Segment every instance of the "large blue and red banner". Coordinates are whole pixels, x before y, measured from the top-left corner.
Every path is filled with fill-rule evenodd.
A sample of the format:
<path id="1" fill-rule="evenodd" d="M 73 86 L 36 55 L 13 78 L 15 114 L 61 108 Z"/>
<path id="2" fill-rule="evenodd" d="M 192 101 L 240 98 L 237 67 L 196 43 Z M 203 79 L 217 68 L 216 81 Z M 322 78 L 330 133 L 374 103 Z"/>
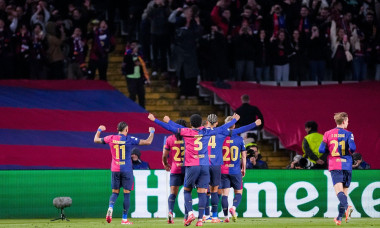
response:
<path id="1" fill-rule="evenodd" d="M 295 151 L 302 152 L 301 147 L 303 138 L 306 134 L 304 126 L 305 122 L 312 120 L 316 121 L 319 126 L 319 132 L 323 133 L 328 130 L 336 127 L 333 117 L 336 112 L 347 112 L 349 117 L 349 123 L 348 130 L 354 134 L 358 152 L 362 154 L 364 160 L 368 162 L 373 169 L 380 169 L 380 123 L 379 119 L 380 115 L 380 82 L 366 82 L 335 85 L 310 86 L 296 87 L 287 87 L 267 86 L 244 82 L 230 82 L 232 89 L 222 89 L 214 87 L 211 82 L 202 82 L 202 86 L 214 92 L 222 99 L 228 103 L 234 110 L 241 105 L 240 97 L 244 94 L 248 94 L 252 105 L 258 106 L 263 114 L 265 121 L 265 129 L 275 135 L 278 136 L 284 146 Z"/>
<path id="2" fill-rule="evenodd" d="M 105 125 L 107 129 L 101 136 L 103 137 L 110 134 L 118 134 L 116 129 L 118 122 L 125 121 L 129 126 L 129 134 L 145 140 L 149 134 L 148 130 L 150 126 L 156 127 L 156 133 L 152 145 L 138 147 L 142 152 L 141 160 L 149 162 L 151 168 L 162 169 L 161 160 L 163 141 L 168 132 L 159 127 L 149 120 L 147 111 L 126 97 L 120 92 L 106 82 L 100 81 L 40 81 L 18 80 L 6 80 L 0 82 L 0 169 L 109 169 L 111 162 L 111 157 L 108 145 L 95 144 L 93 141 L 94 135 L 99 125 Z"/>

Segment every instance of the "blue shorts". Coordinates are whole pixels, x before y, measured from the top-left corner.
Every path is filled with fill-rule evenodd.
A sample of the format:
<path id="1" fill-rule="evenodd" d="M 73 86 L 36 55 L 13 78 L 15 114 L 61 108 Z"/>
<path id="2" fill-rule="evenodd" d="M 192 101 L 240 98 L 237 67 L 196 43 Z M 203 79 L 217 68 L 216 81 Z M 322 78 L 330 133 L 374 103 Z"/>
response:
<path id="1" fill-rule="evenodd" d="M 240 174 L 222 174 L 221 177 L 221 189 L 231 188 L 231 187 L 235 189 L 236 190 L 240 190 L 243 188 L 242 181 L 242 175 Z"/>
<path id="2" fill-rule="evenodd" d="M 184 187 L 191 188 L 197 187 L 198 188 L 208 188 L 210 180 L 209 166 L 204 166 L 200 165 L 202 166 L 186 166 L 185 177 L 184 183 Z"/>
<path id="3" fill-rule="evenodd" d="M 345 187 L 347 188 L 349 187 L 351 182 L 352 172 L 351 170 L 332 170 L 330 171 L 331 175 L 333 184 L 334 185 L 338 183 L 342 183 L 344 188 Z"/>
<path id="4" fill-rule="evenodd" d="M 111 185 L 112 189 L 120 189 L 122 186 L 124 190 L 133 190 L 134 178 L 133 173 L 131 172 L 112 172 Z"/>
<path id="5" fill-rule="evenodd" d="M 184 184 L 184 180 L 185 174 L 178 174 L 170 173 L 170 186 L 182 186 Z"/>
<path id="6" fill-rule="evenodd" d="M 221 181 L 221 165 L 217 165 L 215 166 L 210 166 L 209 170 L 210 172 L 210 185 L 213 186 L 219 186 Z"/>

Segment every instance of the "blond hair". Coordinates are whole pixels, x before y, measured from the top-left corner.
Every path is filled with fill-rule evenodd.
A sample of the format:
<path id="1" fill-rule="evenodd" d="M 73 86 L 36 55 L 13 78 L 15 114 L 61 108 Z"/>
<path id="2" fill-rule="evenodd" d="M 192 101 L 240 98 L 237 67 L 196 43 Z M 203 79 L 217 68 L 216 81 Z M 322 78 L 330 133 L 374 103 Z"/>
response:
<path id="1" fill-rule="evenodd" d="M 344 112 L 338 112 L 340 113 L 335 113 L 334 115 L 334 119 L 337 125 L 341 125 L 348 117 L 348 114 Z"/>
<path id="2" fill-rule="evenodd" d="M 233 117 L 231 116 L 227 116 L 225 120 L 225 123 L 227 123 L 233 120 Z"/>

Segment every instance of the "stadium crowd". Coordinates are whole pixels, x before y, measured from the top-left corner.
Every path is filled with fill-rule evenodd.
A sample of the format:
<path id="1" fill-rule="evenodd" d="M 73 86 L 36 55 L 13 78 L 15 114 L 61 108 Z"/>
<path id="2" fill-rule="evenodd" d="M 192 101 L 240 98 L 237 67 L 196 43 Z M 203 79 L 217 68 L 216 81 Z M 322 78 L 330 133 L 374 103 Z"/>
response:
<path id="1" fill-rule="evenodd" d="M 84 0 L 61 1 L 51 0 L 0 0 L 0 56 L 1 78 L 64 79 L 94 78 L 96 68 L 102 80 L 107 80 L 108 55 L 115 47 L 114 35 L 117 31 L 114 21 L 121 21 L 122 29 L 130 41 L 138 40 L 141 45 L 141 55 L 148 66 L 152 67 L 152 76 L 174 70 L 180 79 L 182 95 L 192 96 L 199 74 L 203 80 L 219 81 L 224 80 L 248 80 L 252 81 L 273 80 L 277 81 L 332 80 L 362 80 L 373 79 L 380 80 L 380 39 L 377 31 L 380 20 L 380 2 L 375 0 L 194 0 L 157 0 L 111 1 L 107 2 Z M 109 29 L 106 19 L 111 22 Z M 91 48 L 88 52 L 88 40 Z"/>

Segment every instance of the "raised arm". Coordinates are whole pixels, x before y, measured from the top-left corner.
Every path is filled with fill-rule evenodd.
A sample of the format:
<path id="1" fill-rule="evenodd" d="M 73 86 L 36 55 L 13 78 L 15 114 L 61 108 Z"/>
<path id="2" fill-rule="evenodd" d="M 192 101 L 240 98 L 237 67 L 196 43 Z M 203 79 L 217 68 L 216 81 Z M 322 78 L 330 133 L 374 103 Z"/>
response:
<path id="1" fill-rule="evenodd" d="M 155 128 L 153 127 L 149 127 L 149 133 L 150 131 L 149 137 L 145 140 L 140 140 L 139 145 L 151 145 L 152 142 L 154 137 Z"/>
<path id="2" fill-rule="evenodd" d="M 149 114 L 148 117 L 151 121 L 153 121 L 157 124 L 161 126 L 163 128 L 174 133 L 178 133 L 180 130 L 180 128 L 175 127 L 171 125 L 165 123 L 155 118 L 153 114 Z"/>
<path id="3" fill-rule="evenodd" d="M 102 138 L 100 138 L 100 136 L 101 132 L 106 130 L 105 126 L 104 125 L 100 125 L 98 128 L 96 133 L 94 137 L 94 143 L 97 143 L 102 144 L 103 142 Z"/>
<path id="4" fill-rule="evenodd" d="M 183 126 L 179 124 L 178 124 L 173 121 L 169 119 L 168 124 L 174 127 L 179 128 L 187 128 Z"/>
<path id="5" fill-rule="evenodd" d="M 235 112 L 233 116 L 233 120 L 221 126 L 214 129 L 214 134 L 219 134 L 233 126 L 240 118 L 241 117 L 237 114 Z"/>
<path id="6" fill-rule="evenodd" d="M 254 122 L 250 124 L 243 126 L 239 128 L 235 129 L 232 130 L 232 135 L 237 135 L 250 130 L 255 128 L 261 125 L 261 119 L 259 119 Z"/>

